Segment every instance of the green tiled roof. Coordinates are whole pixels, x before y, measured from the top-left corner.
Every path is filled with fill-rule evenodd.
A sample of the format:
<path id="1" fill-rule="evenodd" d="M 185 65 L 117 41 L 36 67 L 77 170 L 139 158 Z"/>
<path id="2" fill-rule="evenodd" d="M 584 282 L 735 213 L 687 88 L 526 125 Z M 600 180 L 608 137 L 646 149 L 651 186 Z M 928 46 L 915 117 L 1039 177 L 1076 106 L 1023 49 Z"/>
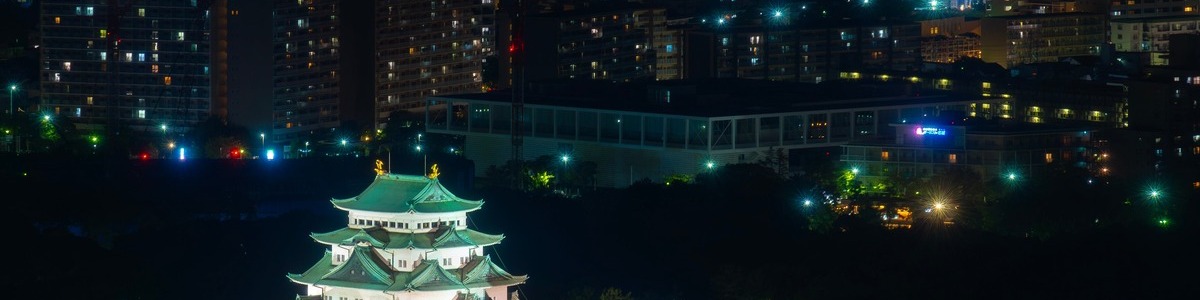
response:
<path id="1" fill-rule="evenodd" d="M 328 251 L 318 263 L 302 274 L 288 274 L 288 278 L 297 283 L 345 287 L 375 290 L 400 291 L 433 291 L 515 285 L 524 283 L 529 277 L 511 275 L 492 263 L 489 257 L 476 256 L 462 268 L 454 270 L 446 270 L 433 260 L 422 261 L 412 272 L 392 271 L 387 264 L 374 253 L 369 246 L 356 246 L 347 261 L 340 265 L 332 265 L 331 255 Z"/>
<path id="2" fill-rule="evenodd" d="M 356 245 L 360 243 L 367 243 L 374 247 L 390 249 L 407 248 L 431 249 L 440 248 L 448 248 L 470 246 L 488 246 L 497 244 L 505 237 L 501 235 L 492 235 L 479 232 L 471 229 L 459 230 L 452 226 L 444 226 L 435 231 L 424 233 L 414 233 L 392 232 L 380 227 L 374 227 L 362 229 L 344 228 L 328 233 L 315 233 L 310 236 L 321 243 L 332 245 Z"/>
<path id="3" fill-rule="evenodd" d="M 353 282 L 378 287 L 375 289 L 381 289 L 390 286 L 394 283 L 393 272 L 390 268 L 387 263 L 374 254 L 372 248 L 366 247 L 354 247 L 353 251 L 349 256 L 346 261 L 334 268 L 322 278 L 325 280 L 333 280 L 345 282 Z"/>
<path id="4" fill-rule="evenodd" d="M 451 193 L 435 179 L 420 176 L 389 174 L 384 174 L 376 177 L 374 181 L 360 194 L 352 198 L 331 200 L 335 206 L 342 209 L 397 213 L 404 212 L 438 213 L 476 210 L 482 205 L 482 201 L 473 201 L 460 198 Z"/>

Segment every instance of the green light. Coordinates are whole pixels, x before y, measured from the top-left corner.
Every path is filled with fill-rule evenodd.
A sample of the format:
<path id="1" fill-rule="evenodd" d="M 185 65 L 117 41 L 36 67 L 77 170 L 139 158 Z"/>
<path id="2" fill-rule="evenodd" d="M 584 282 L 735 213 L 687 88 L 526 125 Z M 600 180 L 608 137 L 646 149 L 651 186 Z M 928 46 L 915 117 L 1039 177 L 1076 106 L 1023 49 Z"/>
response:
<path id="1" fill-rule="evenodd" d="M 1162 218 L 1157 221 L 1157 222 L 1161 227 L 1165 227 L 1169 226 L 1170 221 L 1166 218 Z"/>
<path id="2" fill-rule="evenodd" d="M 92 143 L 97 143 L 98 141 L 98 137 L 96 136 L 91 136 L 90 139 Z"/>

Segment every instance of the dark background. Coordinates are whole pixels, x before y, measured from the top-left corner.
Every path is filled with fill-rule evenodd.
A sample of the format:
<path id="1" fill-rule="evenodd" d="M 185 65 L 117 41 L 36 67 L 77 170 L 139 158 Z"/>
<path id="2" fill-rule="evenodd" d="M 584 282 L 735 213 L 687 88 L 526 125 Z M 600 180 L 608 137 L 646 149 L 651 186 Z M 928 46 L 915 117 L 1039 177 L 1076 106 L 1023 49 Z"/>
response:
<path id="1" fill-rule="evenodd" d="M 639 299 L 927 299 L 932 298 L 987 299 L 1187 299 L 1195 296 L 1196 234 L 1188 228 L 1110 227 L 1039 239 L 933 226 L 893 231 L 844 224 L 829 234 L 809 231 L 794 202 L 769 200 L 779 193 L 795 192 L 794 185 L 730 168 L 714 184 L 673 186 L 639 184 L 628 189 L 591 191 L 576 200 L 498 188 L 464 188 L 467 164 L 452 162 L 441 167 L 445 183 L 467 199 L 485 199 L 484 209 L 470 214 L 472 227 L 486 233 L 504 233 L 508 238 L 488 252 L 513 274 L 529 274 L 522 299 L 594 299 L 604 288 L 617 288 Z M 284 274 L 304 272 L 327 249 L 307 236 L 312 232 L 328 232 L 345 226 L 345 213 L 330 206 L 328 199 L 351 197 L 371 183 L 373 162 L 365 159 L 130 161 L 108 167 L 97 161 L 4 157 L 3 188 L 9 265 L 0 282 L 12 297 L 35 296 L 45 299 L 292 299 L 303 287 L 288 281 Z M 419 174 L 420 162 L 397 162 L 397 173 Z"/>

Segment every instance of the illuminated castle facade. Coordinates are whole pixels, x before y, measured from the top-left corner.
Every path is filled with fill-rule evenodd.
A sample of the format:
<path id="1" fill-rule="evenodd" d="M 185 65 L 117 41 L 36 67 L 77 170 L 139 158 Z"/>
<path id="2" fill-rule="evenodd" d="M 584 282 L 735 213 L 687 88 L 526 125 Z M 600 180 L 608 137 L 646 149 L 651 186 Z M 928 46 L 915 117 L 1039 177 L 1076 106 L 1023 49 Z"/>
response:
<path id="1" fill-rule="evenodd" d="M 306 287 L 306 294 L 297 299 L 481 299 L 508 300 L 508 287 L 524 283 L 528 277 L 510 274 L 495 264 L 491 257 L 484 254 L 484 247 L 498 244 L 504 236 L 481 233 L 468 228 L 467 213 L 480 209 L 483 201 L 465 200 L 454 195 L 438 182 L 435 164 L 435 171 L 429 177 L 380 173 L 369 187 L 356 197 L 332 201 L 334 206 L 348 212 L 348 227 L 326 233 L 311 234 L 313 239 L 330 247 L 320 261 L 301 274 L 288 274 L 289 279 Z"/>

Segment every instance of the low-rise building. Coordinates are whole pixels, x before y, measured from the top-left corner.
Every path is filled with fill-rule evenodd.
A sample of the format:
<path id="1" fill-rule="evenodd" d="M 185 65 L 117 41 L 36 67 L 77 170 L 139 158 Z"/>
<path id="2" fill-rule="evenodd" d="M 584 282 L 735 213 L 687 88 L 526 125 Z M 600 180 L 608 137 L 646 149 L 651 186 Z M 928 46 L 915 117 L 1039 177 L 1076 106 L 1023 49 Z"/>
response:
<path id="1" fill-rule="evenodd" d="M 522 119 L 514 123 L 510 93 L 503 92 L 431 97 L 426 125 L 430 133 L 461 135 L 465 142 L 463 153 L 476 164 L 476 174 L 484 174 L 488 166 L 502 166 L 513 157 L 513 128 L 516 123 L 523 141 L 521 155 L 527 160 L 543 156 L 569 156 L 571 161 L 590 161 L 597 163 L 596 186 L 624 186 L 644 178 L 657 181 L 671 175 L 699 173 L 731 163 L 752 163 L 768 160 L 786 159 L 790 151 L 809 148 L 835 147 L 853 140 L 872 137 L 892 123 L 904 123 L 924 117 L 946 114 L 962 115 L 972 106 L 993 103 L 996 99 L 955 97 L 931 94 L 911 96 L 895 85 L 789 83 L 733 79 L 710 79 L 645 83 L 573 82 L 537 85 L 526 94 Z"/>
<path id="2" fill-rule="evenodd" d="M 901 178 L 925 178 L 953 167 L 966 167 L 979 174 L 982 179 L 987 180 L 1002 177 L 1014 180 L 1045 169 L 1054 164 L 1062 164 L 1078 167 L 1088 167 L 1087 162 L 1094 153 L 1089 142 L 1094 131 L 1086 127 L 1044 125 L 1014 122 L 974 122 L 970 120 L 940 120 L 889 124 L 895 132 L 894 138 L 856 141 L 842 145 L 842 162 L 855 170 L 856 176 L 865 182 L 885 181 L 894 176 Z"/>

